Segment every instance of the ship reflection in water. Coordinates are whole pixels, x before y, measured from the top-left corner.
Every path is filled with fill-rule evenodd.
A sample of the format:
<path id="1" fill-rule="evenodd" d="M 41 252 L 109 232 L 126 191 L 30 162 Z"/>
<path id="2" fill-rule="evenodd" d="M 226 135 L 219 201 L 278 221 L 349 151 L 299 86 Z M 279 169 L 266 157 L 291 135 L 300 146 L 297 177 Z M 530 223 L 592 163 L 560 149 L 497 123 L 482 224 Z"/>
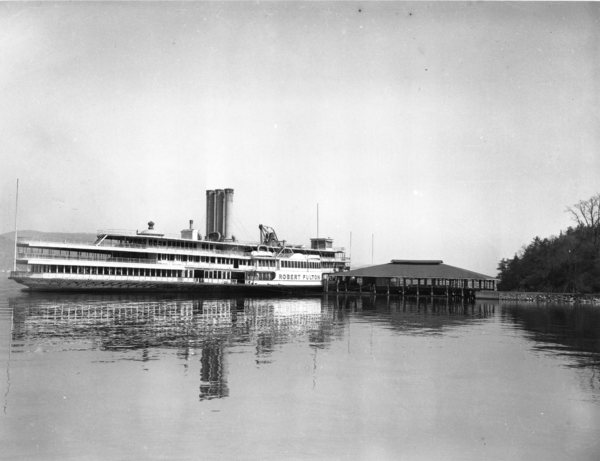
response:
<path id="1" fill-rule="evenodd" d="M 273 347 L 292 338 L 305 337 L 325 342 L 333 321 L 333 312 L 322 305 L 319 298 L 295 299 L 266 299 L 244 298 L 222 299 L 159 299 L 134 296 L 120 297 L 111 296 L 49 295 L 34 294 L 28 297 L 13 298 L 8 302 L 14 311 L 13 344 L 28 345 L 32 350 L 55 351 L 79 350 L 83 347 L 95 350 L 125 352 L 116 359 L 147 361 L 157 360 L 161 349 L 174 349 L 178 357 L 187 360 L 200 355 L 200 400 L 227 397 L 229 393 L 227 382 L 227 369 L 224 348 L 240 344 L 255 346 L 257 363 L 269 363 L 268 357 Z"/>
<path id="2" fill-rule="evenodd" d="M 350 315 L 364 314 L 370 322 L 384 322 L 394 329 L 415 334 L 437 334 L 444 328 L 492 315 L 494 311 L 493 305 L 449 305 L 446 300 L 429 300 L 425 298 L 418 303 L 397 299 L 366 297 L 246 298 L 214 299 L 160 298 L 148 296 L 53 294 L 32 293 L 28 296 L 9 299 L 9 304 L 14 313 L 13 345 L 17 351 L 23 348 L 34 351 L 55 352 L 87 349 L 97 351 L 115 352 L 110 360 L 135 360 L 143 362 L 160 359 L 162 350 L 174 350 L 178 358 L 188 361 L 200 356 L 199 400 L 228 397 L 226 348 L 238 345 L 253 345 L 256 365 L 268 364 L 275 346 L 291 341 L 305 340 L 312 348 L 323 348 L 336 337 L 340 339 Z"/>
<path id="3" fill-rule="evenodd" d="M 349 295 L 288 298 L 51 294 L 17 292 L 0 302 L 0 326 L 10 340 L 0 343 L 5 369 L 3 412 L 0 416 L 0 434 L 6 434 L 3 455 L 9 459 L 329 459 L 598 459 L 600 422 L 600 309 L 567 306 L 515 306 L 496 303 L 454 304 L 443 298 L 402 299 L 398 297 Z"/>

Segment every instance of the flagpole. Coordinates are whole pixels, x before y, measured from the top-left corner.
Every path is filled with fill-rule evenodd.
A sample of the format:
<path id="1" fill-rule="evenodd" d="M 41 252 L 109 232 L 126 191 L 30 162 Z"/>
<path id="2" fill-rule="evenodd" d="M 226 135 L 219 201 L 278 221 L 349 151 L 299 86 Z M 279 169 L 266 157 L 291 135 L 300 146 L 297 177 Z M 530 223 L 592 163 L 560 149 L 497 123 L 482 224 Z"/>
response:
<path id="1" fill-rule="evenodd" d="M 317 238 L 319 238 L 319 205 L 317 202 Z"/>
<path id="2" fill-rule="evenodd" d="M 351 261 L 352 251 L 352 231 L 350 231 L 350 235 L 349 250 L 349 258 Z"/>
<path id="3" fill-rule="evenodd" d="M 371 264 L 373 264 L 374 258 L 374 234 L 372 234 L 372 242 L 371 255 L 372 257 Z"/>
<path id="4" fill-rule="evenodd" d="M 16 190 L 15 215 L 14 234 L 14 258 L 13 271 L 16 271 L 17 265 L 17 233 L 18 211 L 18 204 L 19 184 L 19 180 L 17 177 Z"/>

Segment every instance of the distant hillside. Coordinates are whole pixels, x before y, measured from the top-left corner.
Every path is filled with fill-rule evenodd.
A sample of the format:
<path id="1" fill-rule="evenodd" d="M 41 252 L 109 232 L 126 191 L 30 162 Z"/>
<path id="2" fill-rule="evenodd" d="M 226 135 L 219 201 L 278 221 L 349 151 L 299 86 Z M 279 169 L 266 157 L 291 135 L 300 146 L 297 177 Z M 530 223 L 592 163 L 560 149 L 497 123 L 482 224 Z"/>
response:
<path id="1" fill-rule="evenodd" d="M 30 230 L 23 230 L 18 232 L 18 237 L 34 240 L 40 240 L 60 242 L 66 241 L 73 242 L 89 243 L 95 241 L 97 235 L 93 233 L 67 233 L 45 232 Z M 13 268 L 14 252 L 14 231 L 0 235 L 0 270 L 9 270 Z"/>

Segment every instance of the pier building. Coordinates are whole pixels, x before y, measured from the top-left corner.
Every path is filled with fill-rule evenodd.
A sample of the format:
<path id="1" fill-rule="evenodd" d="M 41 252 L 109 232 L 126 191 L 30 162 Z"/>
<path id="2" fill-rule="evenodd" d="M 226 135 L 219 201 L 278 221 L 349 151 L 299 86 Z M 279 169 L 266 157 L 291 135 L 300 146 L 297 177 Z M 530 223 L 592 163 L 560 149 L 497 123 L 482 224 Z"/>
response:
<path id="1" fill-rule="evenodd" d="M 397 294 L 405 296 L 443 296 L 447 297 L 473 299 L 477 291 L 497 291 L 497 279 L 483 274 L 445 264 L 440 260 L 406 260 L 392 259 L 390 263 L 360 268 L 328 275 L 324 283 L 324 290 L 328 292 L 366 292 L 386 294 Z"/>

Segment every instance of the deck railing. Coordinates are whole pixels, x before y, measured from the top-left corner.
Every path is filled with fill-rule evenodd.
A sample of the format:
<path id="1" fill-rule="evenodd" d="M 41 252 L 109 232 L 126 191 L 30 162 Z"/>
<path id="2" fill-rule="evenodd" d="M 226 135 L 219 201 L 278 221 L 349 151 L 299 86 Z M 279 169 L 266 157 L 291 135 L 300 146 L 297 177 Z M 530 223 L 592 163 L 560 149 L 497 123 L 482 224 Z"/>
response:
<path id="1" fill-rule="evenodd" d="M 83 255 L 79 256 L 75 255 L 58 255 L 44 254 L 22 253 L 18 253 L 17 259 L 60 259 L 67 260 L 90 261 L 110 262 L 127 263 L 135 263 L 154 264 L 159 263 L 158 258 L 134 258 L 108 257 L 104 255 Z M 160 261 L 161 262 L 170 262 L 168 261 Z"/>
<path id="2" fill-rule="evenodd" d="M 50 241 L 39 239 L 22 238 L 20 237 L 16 240 L 20 243 L 43 243 L 48 246 L 57 245 L 61 247 L 65 247 L 73 245 L 89 247 L 89 249 L 116 248 L 129 248 L 149 250 L 168 250 L 174 254 L 212 255 L 213 254 L 232 257 L 244 254 L 248 256 L 250 252 L 241 248 L 236 250 L 232 249 L 185 248 L 173 246 L 151 245 L 123 242 L 116 242 L 109 240 L 103 240 L 100 245 L 96 245 L 92 242 L 72 241 Z M 329 256 L 321 256 L 323 260 L 346 261 L 350 261 L 343 253 L 334 253 Z M 235 243 L 241 247 L 256 245 L 256 243 L 236 241 Z M 287 253 L 279 253 L 278 257 L 291 257 L 294 253 Z M 190 241 L 196 243 L 213 244 L 217 242 L 201 241 Z M 339 252 L 345 251 L 340 246 L 332 249 Z M 297 250 L 309 251 L 311 249 L 303 248 L 291 248 Z M 91 259 L 86 256 L 84 259 Z M 277 253 L 273 253 L 274 258 Z M 68 259 L 78 259 L 74 257 Z M 128 258 L 132 260 L 137 258 Z"/>

